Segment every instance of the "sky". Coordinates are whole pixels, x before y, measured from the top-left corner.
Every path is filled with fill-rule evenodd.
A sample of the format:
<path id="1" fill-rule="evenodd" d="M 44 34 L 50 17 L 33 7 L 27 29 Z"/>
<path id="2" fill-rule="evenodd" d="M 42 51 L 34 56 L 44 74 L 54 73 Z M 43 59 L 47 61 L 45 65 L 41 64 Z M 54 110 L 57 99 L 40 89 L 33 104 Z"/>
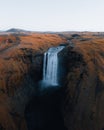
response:
<path id="1" fill-rule="evenodd" d="M 0 0 L 0 30 L 6 30 L 10 28 L 18 28 L 27 30 L 38 31 L 104 31 L 104 0 Z"/>

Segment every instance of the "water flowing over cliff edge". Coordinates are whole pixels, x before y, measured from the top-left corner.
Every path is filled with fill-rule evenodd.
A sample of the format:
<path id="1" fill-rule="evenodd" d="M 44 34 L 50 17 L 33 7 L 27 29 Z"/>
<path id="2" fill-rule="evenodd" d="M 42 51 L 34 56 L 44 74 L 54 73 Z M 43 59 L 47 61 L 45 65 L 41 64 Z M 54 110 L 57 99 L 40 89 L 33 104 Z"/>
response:
<path id="1" fill-rule="evenodd" d="M 53 86 L 58 86 L 59 85 L 58 80 L 58 67 L 59 69 L 58 64 L 59 66 L 58 62 L 59 64 L 58 59 L 58 53 L 65 47 L 63 46 L 57 46 L 59 47 L 50 48 L 46 53 L 45 51 L 44 57 L 43 72 L 43 82 L 47 84 L 49 84 Z"/>

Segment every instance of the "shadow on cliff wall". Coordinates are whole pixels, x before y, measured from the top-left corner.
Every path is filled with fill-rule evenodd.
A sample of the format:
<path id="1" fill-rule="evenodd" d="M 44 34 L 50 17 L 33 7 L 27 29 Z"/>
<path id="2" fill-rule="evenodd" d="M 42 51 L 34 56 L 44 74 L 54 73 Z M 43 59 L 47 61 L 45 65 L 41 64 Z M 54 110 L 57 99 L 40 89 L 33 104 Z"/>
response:
<path id="1" fill-rule="evenodd" d="M 27 123 L 28 129 L 29 130 L 67 130 L 64 125 L 64 119 L 62 115 L 61 106 L 62 94 L 63 96 L 62 91 L 62 89 L 58 90 L 53 93 L 49 94 L 48 93 L 44 95 L 40 96 L 34 96 L 34 97 L 28 104 L 25 111 L 25 115 Z"/>
<path id="2" fill-rule="evenodd" d="M 64 83 L 63 84 L 64 80 L 63 77 L 65 77 L 66 71 L 64 67 L 64 62 L 62 62 L 63 58 L 61 56 L 61 60 L 59 57 L 59 68 L 58 77 L 59 82 L 60 82 L 58 86 L 50 86 L 50 84 L 43 83 L 42 80 L 40 81 L 39 82 L 36 87 L 37 87 L 37 91 L 35 95 L 29 102 L 25 110 L 25 116 L 27 124 L 28 130 L 67 130 L 67 129 L 64 124 L 64 118 L 62 114 L 62 101 L 64 94 L 63 87 L 61 87 Z"/>

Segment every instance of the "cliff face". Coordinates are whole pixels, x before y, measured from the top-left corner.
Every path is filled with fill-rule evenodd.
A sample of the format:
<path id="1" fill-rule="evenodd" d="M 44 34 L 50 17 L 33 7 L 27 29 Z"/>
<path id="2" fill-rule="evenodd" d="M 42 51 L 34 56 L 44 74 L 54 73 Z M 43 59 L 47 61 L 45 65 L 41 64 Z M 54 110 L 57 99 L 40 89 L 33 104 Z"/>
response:
<path id="1" fill-rule="evenodd" d="M 103 130 L 104 128 L 104 73 L 103 69 L 104 65 L 104 45 L 103 43 L 104 39 L 100 37 L 91 36 L 89 40 L 89 37 L 85 35 L 80 37 L 76 39 L 75 38 L 71 40 L 74 45 L 73 47 L 68 46 L 63 52 L 62 55 L 66 57 L 65 59 L 67 59 L 66 62 L 67 74 L 65 87 L 65 91 L 63 103 L 63 114 L 65 125 L 67 126 L 68 130 Z"/>
<path id="2" fill-rule="evenodd" d="M 52 113 L 49 115 L 55 117 L 51 118 L 51 122 L 55 118 L 54 123 L 57 124 L 57 129 L 68 130 L 104 130 L 104 124 L 103 122 L 104 118 L 104 96 L 104 70 L 103 72 L 104 64 L 104 44 L 103 46 L 104 39 L 103 37 L 86 33 L 88 34 L 79 34 L 75 35 L 67 34 L 59 34 L 61 35 L 53 34 L 39 34 L 8 36 L 1 36 L 0 39 L 0 101 L 0 130 L 27 130 L 27 125 L 26 120 L 24 116 L 25 112 L 30 112 L 35 110 L 44 115 L 44 116 L 40 115 L 40 121 L 44 121 L 41 123 L 51 124 L 47 129 L 55 129 L 54 125 L 48 120 L 49 118 L 47 112 Z M 61 76 L 62 88 L 54 93 L 47 95 L 43 95 L 37 98 L 35 95 L 38 87 L 37 82 L 41 80 L 42 78 L 43 54 L 49 47 L 58 45 L 65 42 L 69 43 L 67 45 L 59 54 L 60 63 L 62 66 L 60 67 L 62 71 L 58 72 Z M 61 127 L 58 125 L 64 123 Z M 39 106 L 38 102 L 41 104 Z M 35 116 L 36 113 L 33 112 Z M 37 109 L 40 108 L 40 111 Z M 59 122 L 56 121 L 59 120 Z"/>

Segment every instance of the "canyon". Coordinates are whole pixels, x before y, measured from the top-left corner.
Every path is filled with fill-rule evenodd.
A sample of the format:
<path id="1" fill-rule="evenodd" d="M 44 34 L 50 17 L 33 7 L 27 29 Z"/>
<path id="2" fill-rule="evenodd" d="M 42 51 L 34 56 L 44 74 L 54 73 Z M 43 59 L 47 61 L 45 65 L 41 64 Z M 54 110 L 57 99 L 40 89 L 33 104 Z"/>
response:
<path id="1" fill-rule="evenodd" d="M 88 130 L 104 130 L 104 125 L 103 121 L 104 119 L 104 38 L 103 34 L 98 33 L 82 32 L 74 32 L 46 33 L 22 33 L 13 33 L 0 35 L 0 130 L 50 130 Z M 56 89 L 52 87 L 41 92 L 40 89 L 40 83 L 43 79 L 43 73 L 44 55 L 50 48 L 64 46 L 64 48 L 57 54 L 59 61 L 58 70 L 58 80 L 60 84 L 60 88 Z"/>

